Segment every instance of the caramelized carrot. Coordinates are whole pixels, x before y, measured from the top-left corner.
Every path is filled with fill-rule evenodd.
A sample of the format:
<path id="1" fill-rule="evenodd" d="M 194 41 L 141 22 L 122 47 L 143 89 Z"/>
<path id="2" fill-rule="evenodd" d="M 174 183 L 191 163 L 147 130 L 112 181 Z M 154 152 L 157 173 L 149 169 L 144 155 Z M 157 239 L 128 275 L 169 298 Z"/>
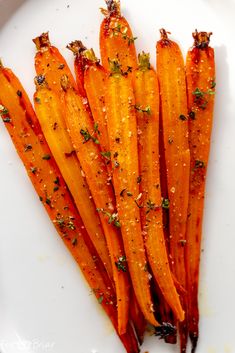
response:
<path id="1" fill-rule="evenodd" d="M 188 293 L 188 309 L 189 333 L 192 343 L 192 352 L 195 351 L 198 339 L 198 324 L 199 320 L 198 301 L 198 288 L 201 240 L 202 234 L 202 225 L 206 175 L 208 163 L 213 116 L 215 85 L 215 73 L 214 50 L 209 46 L 209 42 L 211 33 L 201 32 L 196 31 L 193 35 L 194 41 L 194 46 L 188 51 L 186 65 L 186 71 L 188 98 L 189 116 L 189 140 L 191 156 L 189 206 L 186 238 L 187 242 L 186 253 L 187 287 Z"/>
<path id="2" fill-rule="evenodd" d="M 100 31 L 100 50 L 101 54 L 102 64 L 106 70 L 109 70 L 109 60 L 118 59 L 121 65 L 124 72 L 128 72 L 137 67 L 137 60 L 135 47 L 134 42 L 137 38 L 133 37 L 131 29 L 126 19 L 121 15 L 120 8 L 120 0 L 106 0 L 107 9 L 101 9 L 101 10 L 105 17 L 101 24 Z"/>
<path id="3" fill-rule="evenodd" d="M 69 77 L 71 83 L 76 88 L 76 84 L 71 72 L 63 56 L 62 56 L 57 48 L 51 45 L 48 32 L 47 33 L 43 33 L 39 36 L 32 40 L 36 46 L 37 52 L 35 56 L 35 69 L 37 74 L 45 77 L 49 87 L 53 87 L 53 91 L 57 93 L 61 92 L 60 78 L 65 74 Z"/>
<path id="4" fill-rule="evenodd" d="M 135 110 L 135 102 L 131 79 L 126 75 L 124 76 L 117 61 L 110 62 L 112 74 L 107 78 L 106 85 L 106 95 L 105 95 L 107 110 L 108 127 L 109 143 L 113 168 L 113 180 L 117 204 L 118 213 L 121 225 L 122 235 L 130 273 L 135 294 L 140 307 L 146 319 L 154 325 L 159 325 L 154 317 L 154 312 L 150 291 L 148 274 L 146 266 L 146 259 L 143 236 L 141 232 L 140 213 L 139 205 L 141 194 L 139 194 L 139 172 L 136 119 Z"/>
<path id="5" fill-rule="evenodd" d="M 59 235 L 79 266 L 83 274 L 100 303 L 117 329 L 116 300 L 112 285 L 95 250 L 90 242 L 86 231 L 62 176 L 51 153 L 28 97 L 21 84 L 11 70 L 0 65 L 0 114 L 19 155 L 25 167 L 29 177 L 39 197 L 40 201 L 45 208 Z M 126 334 L 120 337 L 128 353 L 138 353 L 139 351 L 137 342 L 135 338 L 133 330 L 129 323 Z"/>
<path id="6" fill-rule="evenodd" d="M 76 80 L 77 85 L 79 94 L 85 98 L 86 98 L 86 92 L 84 86 L 84 73 L 86 62 L 86 60 L 82 54 L 86 49 L 81 41 L 76 40 L 67 45 L 67 48 L 73 52 L 75 57 L 74 64 L 74 68 Z"/>
<path id="7" fill-rule="evenodd" d="M 120 334 L 125 332 L 128 319 L 129 305 L 129 281 L 123 245 L 120 232 L 120 225 L 115 208 L 115 198 L 112 187 L 109 180 L 106 165 L 103 160 L 99 146 L 98 133 L 83 103 L 82 97 L 71 87 L 65 76 L 62 82 L 64 90 L 64 100 L 65 118 L 75 150 L 79 159 L 98 211 L 106 239 L 110 255 L 116 291 L 118 307 L 118 325 Z"/>
<path id="8" fill-rule="evenodd" d="M 133 289 L 132 292 L 130 309 L 130 317 L 135 329 L 136 335 L 138 339 L 139 344 L 141 345 L 143 343 L 145 328 L 146 330 L 147 323 L 142 312 L 141 311 L 135 295 Z"/>
<path id="9" fill-rule="evenodd" d="M 107 120 L 105 102 L 105 90 L 104 90 L 106 75 L 107 75 L 106 71 L 99 61 L 96 57 L 93 49 L 88 50 L 84 46 L 79 40 L 74 42 L 70 43 L 69 47 L 73 52 L 75 56 L 74 67 L 75 65 L 75 72 L 77 71 L 82 72 L 80 76 L 76 75 L 77 79 L 77 84 L 79 87 L 79 82 L 82 82 L 85 90 L 85 94 L 88 99 L 94 122 L 98 125 L 99 133 L 99 140 L 101 149 L 102 149 L 104 158 L 106 158 L 107 165 L 110 164 L 109 146 L 108 137 Z"/>
<path id="10" fill-rule="evenodd" d="M 49 89 L 46 80 L 42 80 L 40 75 L 35 78 L 37 90 L 34 96 L 35 107 L 38 118 L 45 137 L 53 155 L 59 167 L 69 189 L 73 197 L 87 231 L 94 246 L 104 264 L 111 279 L 113 277 L 111 264 L 106 242 L 100 223 L 99 217 L 97 214 L 95 205 L 91 195 L 80 164 L 75 151 L 68 132 L 63 113 L 60 96 Z M 40 81 L 37 79 L 40 77 Z"/>
<path id="11" fill-rule="evenodd" d="M 174 312 L 178 320 L 183 321 L 184 317 L 184 312 L 181 306 L 180 300 L 173 281 L 169 264 L 165 243 L 162 219 L 162 209 L 165 205 L 161 198 L 160 176 L 159 169 L 159 148 L 158 144 L 159 138 L 159 90 L 157 77 L 155 72 L 150 65 L 149 54 L 143 53 L 139 55 L 139 68 L 133 73 L 135 100 L 135 105 L 137 120 L 137 127 L 139 132 L 138 139 L 138 146 L 140 170 L 141 181 L 140 182 L 140 192 L 142 193 L 141 204 L 141 220 L 142 226 L 145 236 L 145 244 L 149 262 L 154 276 L 164 297 Z"/>
<path id="12" fill-rule="evenodd" d="M 178 45 L 168 38 L 166 31 L 161 29 L 161 40 L 157 42 L 157 65 L 160 88 L 163 128 L 165 155 L 167 174 L 167 182 L 169 202 L 170 252 L 170 258 L 172 265 L 172 270 L 180 284 L 185 288 L 186 284 L 185 259 L 186 228 L 188 204 L 189 184 L 190 156 L 188 141 L 187 98 L 185 72 L 182 54 Z M 187 332 L 186 321 L 180 325 L 181 348 L 181 352 L 186 352 L 187 336 Z M 185 306 L 186 296 L 181 296 L 183 305 Z M 169 206 L 167 201 L 164 206 Z"/>

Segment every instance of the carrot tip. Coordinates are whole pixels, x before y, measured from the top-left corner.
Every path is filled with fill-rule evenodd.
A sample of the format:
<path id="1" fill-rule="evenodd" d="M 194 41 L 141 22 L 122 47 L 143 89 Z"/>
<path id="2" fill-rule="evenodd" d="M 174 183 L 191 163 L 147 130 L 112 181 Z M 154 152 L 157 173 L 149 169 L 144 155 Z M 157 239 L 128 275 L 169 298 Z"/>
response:
<path id="1" fill-rule="evenodd" d="M 107 7 L 107 9 L 100 8 L 102 14 L 106 17 L 115 16 L 119 16 L 121 15 L 120 8 L 120 0 L 105 0 Z"/>
<path id="2" fill-rule="evenodd" d="M 3 68 L 4 66 L 0 57 L 0 68 Z"/>
<path id="3" fill-rule="evenodd" d="M 43 48 L 47 48 L 51 46 L 51 44 L 49 38 L 49 32 L 45 32 L 43 33 L 39 36 L 33 39 L 32 39 L 36 46 L 36 49 L 39 51 L 43 49 Z"/>
<path id="4" fill-rule="evenodd" d="M 191 345 L 192 345 L 191 349 L 191 353 L 195 353 L 198 341 L 198 335 L 192 334 L 190 334 Z"/>
<path id="5" fill-rule="evenodd" d="M 82 41 L 78 40 L 76 40 L 68 44 L 66 48 L 67 48 L 72 51 L 75 56 L 78 56 L 84 51 L 88 49 L 83 45 Z"/>
<path id="6" fill-rule="evenodd" d="M 194 47 L 201 49 L 204 49 L 208 47 L 210 42 L 210 36 L 214 33 L 210 32 L 198 32 L 196 28 L 195 32 L 192 33 L 192 35 L 194 39 Z"/>

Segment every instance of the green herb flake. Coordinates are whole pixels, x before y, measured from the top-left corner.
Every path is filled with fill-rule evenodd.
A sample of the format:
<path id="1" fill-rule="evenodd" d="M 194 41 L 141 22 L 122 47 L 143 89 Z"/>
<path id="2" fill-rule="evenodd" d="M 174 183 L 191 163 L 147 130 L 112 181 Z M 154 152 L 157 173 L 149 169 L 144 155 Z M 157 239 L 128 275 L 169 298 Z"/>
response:
<path id="1" fill-rule="evenodd" d="M 101 155 L 105 158 L 109 160 L 110 160 L 111 156 L 111 152 L 109 151 L 104 151 L 106 152 L 101 152 Z"/>
<path id="2" fill-rule="evenodd" d="M 37 170 L 37 168 L 35 167 L 30 167 L 30 169 L 31 173 L 36 174 Z"/>
<path id="3" fill-rule="evenodd" d="M 66 66 L 64 64 L 60 64 L 58 67 L 59 70 L 61 70 Z"/>
<path id="4" fill-rule="evenodd" d="M 42 202 L 43 201 L 43 197 L 41 196 L 39 196 L 39 200 Z"/>
<path id="5" fill-rule="evenodd" d="M 71 242 L 73 246 L 76 246 L 77 244 L 77 239 L 78 238 L 74 237 Z"/>
<path id="6" fill-rule="evenodd" d="M 47 205 L 49 205 L 50 206 L 51 204 L 51 200 L 48 198 L 46 198 L 46 201 L 45 201 Z"/>
<path id="7" fill-rule="evenodd" d="M 59 186 L 57 184 L 53 189 L 54 193 L 55 192 L 59 190 Z"/>
<path id="8" fill-rule="evenodd" d="M 140 184 L 142 179 L 141 175 L 140 177 L 139 175 L 137 178 L 137 184 Z"/>
<path id="9" fill-rule="evenodd" d="M 146 214 L 148 214 L 151 210 L 155 210 L 156 208 L 156 206 L 154 202 L 153 202 L 149 199 L 147 202 L 147 209 Z"/>
<path id="10" fill-rule="evenodd" d="M 87 128 L 85 131 L 83 128 L 82 130 L 81 128 L 80 133 L 83 137 L 84 139 L 83 143 L 85 143 L 89 141 L 91 139 L 95 144 L 99 144 L 99 140 L 95 137 L 90 134 Z"/>
<path id="11" fill-rule="evenodd" d="M 0 106 L 0 114 L 3 115 L 9 114 L 9 112 L 7 108 L 1 105 Z"/>
<path id="12" fill-rule="evenodd" d="M 95 133 L 99 133 L 98 127 L 98 123 L 96 121 L 94 124 L 94 131 Z"/>
<path id="13" fill-rule="evenodd" d="M 133 194 L 129 191 L 127 191 L 127 196 L 133 196 Z"/>
<path id="14" fill-rule="evenodd" d="M 22 92 L 19 90 L 17 90 L 17 94 L 21 99 L 22 96 Z"/>
<path id="15" fill-rule="evenodd" d="M 102 213 L 106 216 L 108 217 L 108 224 L 112 224 L 118 228 L 122 227 L 121 226 L 120 221 L 119 223 L 118 214 L 116 213 L 112 213 L 111 215 L 111 213 L 107 211 L 102 208 L 96 208 L 97 212 L 101 212 Z"/>
<path id="16" fill-rule="evenodd" d="M 216 86 L 216 82 L 213 80 L 211 83 L 211 89 L 215 88 Z"/>
<path id="17" fill-rule="evenodd" d="M 98 299 L 98 303 L 101 304 L 102 304 L 104 297 L 102 296 L 101 295 Z"/>
<path id="18" fill-rule="evenodd" d="M 11 121 L 10 117 L 3 117 L 2 119 L 4 123 L 10 123 Z"/>
<path id="19" fill-rule="evenodd" d="M 180 120 L 185 121 L 187 120 L 187 117 L 185 115 L 181 114 L 179 117 Z"/>
<path id="20" fill-rule="evenodd" d="M 151 115 L 151 110 L 150 106 L 146 106 L 145 108 L 141 108 L 141 106 L 139 105 L 134 105 L 134 107 L 137 111 L 148 114 L 149 115 Z"/>
<path id="21" fill-rule="evenodd" d="M 195 120 L 195 112 L 194 111 L 190 111 L 189 114 L 190 119 Z"/>
<path id="22" fill-rule="evenodd" d="M 54 179 L 54 184 L 59 185 L 60 184 L 59 177 L 56 177 L 55 181 Z"/>
<path id="23" fill-rule="evenodd" d="M 204 92 L 202 91 L 197 87 L 198 88 L 194 89 L 196 90 L 191 93 L 197 97 L 195 98 L 200 98 L 204 96 Z"/>
<path id="24" fill-rule="evenodd" d="M 127 270 L 125 263 L 126 265 L 126 258 L 125 256 L 121 256 L 117 259 L 119 260 L 115 262 L 116 268 L 117 266 L 118 271 L 121 271 L 126 272 Z"/>
<path id="25" fill-rule="evenodd" d="M 41 158 L 44 160 L 50 160 L 51 158 L 50 154 L 46 154 Z"/>
<path id="26" fill-rule="evenodd" d="M 162 201 L 162 208 L 167 209 L 169 209 L 170 205 L 170 203 L 169 199 L 165 198 L 163 198 Z"/>
<path id="27" fill-rule="evenodd" d="M 171 138 L 169 138 L 168 141 L 169 144 L 172 144 L 173 143 L 173 139 Z"/>
<path id="28" fill-rule="evenodd" d="M 196 169 L 201 168 L 205 168 L 205 164 L 204 161 L 199 160 L 195 160 L 195 167 Z"/>
<path id="29" fill-rule="evenodd" d="M 35 98 L 35 102 L 39 104 L 41 104 L 41 102 L 40 98 L 36 97 Z"/>

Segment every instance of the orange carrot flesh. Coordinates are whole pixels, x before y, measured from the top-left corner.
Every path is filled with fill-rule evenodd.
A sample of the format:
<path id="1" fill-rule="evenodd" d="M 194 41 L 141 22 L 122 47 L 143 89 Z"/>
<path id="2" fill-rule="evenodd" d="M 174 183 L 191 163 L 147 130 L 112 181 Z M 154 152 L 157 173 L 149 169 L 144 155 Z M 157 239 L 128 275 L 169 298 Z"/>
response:
<path id="1" fill-rule="evenodd" d="M 136 101 L 135 105 L 137 120 L 137 125 L 139 133 L 138 139 L 140 172 L 141 179 L 140 184 L 140 192 L 142 193 L 141 204 L 141 218 L 142 226 L 145 236 L 145 244 L 149 262 L 154 276 L 164 297 L 174 312 L 179 321 L 184 321 L 184 312 L 181 305 L 178 293 L 177 293 L 171 273 L 165 243 L 162 219 L 162 204 L 160 183 L 159 162 L 159 148 L 158 144 L 159 138 L 159 90 L 157 77 L 155 71 L 151 68 L 149 60 L 149 55 L 143 53 L 139 55 L 139 68 L 133 73 L 135 99 Z"/>
<path id="2" fill-rule="evenodd" d="M 109 152 L 109 145 L 107 124 L 107 120 L 105 102 L 105 82 L 107 73 L 103 67 L 99 63 L 95 58 L 94 58 L 87 61 L 87 65 L 84 74 L 84 84 L 92 114 L 94 121 L 98 123 L 100 133 L 99 138 L 100 144 L 103 152 Z M 88 55 L 89 51 L 87 50 L 83 55 Z M 108 154 L 106 157 L 109 158 Z"/>
<path id="3" fill-rule="evenodd" d="M 128 23 L 125 18 L 121 15 L 120 8 L 120 0 L 113 0 L 111 1 L 106 1 L 107 5 L 107 10 L 102 9 L 102 13 L 106 16 L 105 17 L 101 24 L 100 31 L 100 50 L 101 54 L 102 64 L 106 70 L 109 70 L 109 60 L 118 59 L 122 68 L 125 73 L 137 67 L 137 60 L 135 47 L 134 42 L 136 38 L 132 36 L 132 32 Z"/>
<path id="4" fill-rule="evenodd" d="M 169 39 L 165 30 L 161 30 L 162 39 L 157 42 L 157 66 L 160 88 L 164 143 L 167 174 L 167 180 L 169 203 L 170 257 L 172 264 L 172 271 L 181 285 L 185 288 L 186 284 L 185 258 L 186 230 L 188 206 L 189 184 L 190 162 L 190 155 L 188 141 L 188 126 L 187 101 L 185 71 L 183 58 L 179 47 L 176 43 Z M 187 332 L 186 321 L 180 326 L 181 348 L 181 352 L 186 352 L 187 336 Z M 186 297 L 181 295 L 182 303 L 185 307 Z"/>
<path id="5" fill-rule="evenodd" d="M 44 33 L 32 40 L 35 43 L 37 50 L 35 57 L 35 69 L 38 75 L 46 76 L 45 77 L 49 87 L 53 87 L 53 91 L 59 94 L 62 90 L 60 83 L 60 79 L 65 73 L 69 78 L 70 82 L 71 82 L 75 88 L 76 84 L 71 72 L 64 58 L 56 47 L 52 46 L 50 42 L 48 33 Z"/>
<path id="6" fill-rule="evenodd" d="M 65 108 L 65 116 L 67 125 L 70 132 L 71 138 L 84 172 L 95 203 L 97 208 L 105 235 L 111 259 L 112 266 L 117 298 L 118 308 L 118 315 L 119 333 L 124 333 L 126 329 L 126 325 L 128 320 L 129 306 L 129 281 L 123 245 L 119 228 L 120 226 L 115 208 L 115 198 L 112 187 L 109 180 L 106 165 L 102 157 L 98 139 L 95 135 L 94 126 L 90 116 L 83 103 L 81 96 L 77 94 L 73 88 L 69 87 L 69 83 L 64 82 L 63 86 L 65 90 L 64 96 Z"/>
<path id="7" fill-rule="evenodd" d="M 48 88 L 45 81 L 39 85 L 37 82 L 37 91 L 34 96 L 35 108 L 40 123 L 45 137 L 53 155 L 58 165 L 75 202 L 87 231 L 94 246 L 106 268 L 111 279 L 112 277 L 112 267 L 106 242 L 97 212 L 80 164 L 78 159 L 68 132 L 61 106 L 61 99 L 58 95 Z"/>
<path id="8" fill-rule="evenodd" d="M 198 324 L 199 320 L 198 301 L 198 288 L 201 240 L 202 234 L 202 225 L 206 175 L 208 163 L 213 116 L 214 99 L 215 89 L 215 72 L 214 51 L 209 45 L 210 33 L 196 31 L 193 35 L 195 40 L 193 48 L 188 51 L 186 65 L 186 71 L 188 98 L 189 116 L 189 141 L 191 154 L 189 206 L 186 238 L 187 240 L 186 257 L 188 304 L 189 333 L 192 343 L 192 352 L 195 351 L 198 339 Z"/>
<path id="9" fill-rule="evenodd" d="M 87 233 L 62 176 L 52 155 L 30 102 L 28 97 L 21 84 L 11 70 L 4 68 L 0 65 L 0 114 L 19 155 L 25 167 L 29 177 L 43 205 L 61 238 L 75 260 L 78 264 L 83 274 L 98 300 L 111 320 L 116 330 L 117 330 L 116 298 L 110 280 L 107 276 L 102 263 L 99 258 L 90 241 Z M 132 328 L 128 323 L 127 330 L 127 334 L 119 336 L 125 347 L 128 353 L 139 353 L 137 341 Z"/>
<path id="10" fill-rule="evenodd" d="M 113 168 L 113 180 L 117 204 L 117 208 L 121 226 L 121 230 L 130 273 L 135 294 L 140 307 L 146 319 L 155 326 L 159 325 L 154 317 L 152 301 L 150 291 L 148 273 L 146 269 L 146 259 L 143 236 L 141 232 L 140 215 L 140 211 L 138 206 L 139 190 L 139 186 L 138 182 L 139 178 L 137 135 L 136 117 L 134 108 L 135 102 L 131 80 L 129 77 L 122 75 L 118 62 L 113 62 L 112 73 L 107 79 L 106 84 L 106 95 L 105 95 L 107 110 L 108 127 L 109 143 Z"/>

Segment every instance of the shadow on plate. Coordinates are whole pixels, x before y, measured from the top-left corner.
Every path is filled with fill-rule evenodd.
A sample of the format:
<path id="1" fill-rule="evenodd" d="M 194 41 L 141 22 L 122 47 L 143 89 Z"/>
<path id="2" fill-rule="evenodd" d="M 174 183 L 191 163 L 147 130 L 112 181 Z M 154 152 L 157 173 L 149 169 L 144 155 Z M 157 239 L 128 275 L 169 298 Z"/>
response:
<path id="1" fill-rule="evenodd" d="M 0 20 L 0 30 L 4 25 L 7 21 L 8 21 L 12 14 L 14 14 L 23 3 L 25 3 L 26 0 L 0 0 L 0 15 L 1 13 Z"/>

